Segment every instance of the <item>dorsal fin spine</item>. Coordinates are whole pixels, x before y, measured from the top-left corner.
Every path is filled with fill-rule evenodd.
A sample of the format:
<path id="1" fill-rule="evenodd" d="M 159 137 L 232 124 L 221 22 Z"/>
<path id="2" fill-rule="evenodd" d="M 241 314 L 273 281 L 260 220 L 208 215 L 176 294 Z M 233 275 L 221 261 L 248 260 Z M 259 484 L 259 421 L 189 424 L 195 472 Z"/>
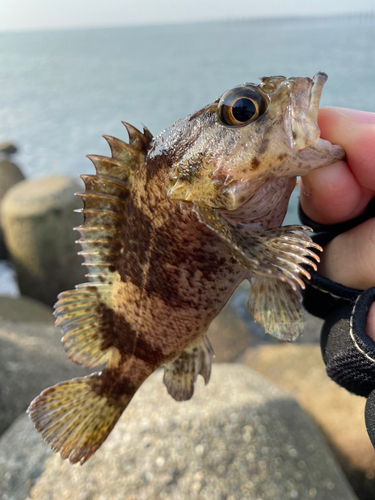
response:
<path id="1" fill-rule="evenodd" d="M 85 257 L 85 255 L 106 255 L 106 256 L 110 255 L 113 257 L 119 257 L 121 253 L 121 248 L 114 246 L 106 247 L 103 250 L 103 246 L 99 244 L 94 244 L 96 245 L 91 245 L 91 247 L 85 245 L 84 250 L 78 253 L 81 255 Z M 89 249 L 89 252 L 85 251 Z"/>
<path id="2" fill-rule="evenodd" d="M 76 193 L 76 195 L 81 197 L 83 201 L 85 209 L 95 208 L 99 205 L 106 210 L 112 211 L 117 213 L 123 209 L 124 204 L 125 200 L 121 199 L 116 196 L 99 193 L 91 192 L 89 193 Z"/>
<path id="3" fill-rule="evenodd" d="M 141 151 L 147 149 L 148 143 L 146 138 L 137 128 L 126 122 L 122 121 L 123 126 L 124 125 L 127 130 L 129 137 L 129 145 L 138 151 Z"/>
<path id="4" fill-rule="evenodd" d="M 95 263 L 95 259 L 99 262 L 108 259 L 108 261 L 110 257 L 116 257 L 118 256 L 120 252 L 106 252 L 102 250 L 98 251 L 94 251 L 88 252 L 82 251 L 77 254 L 84 256 L 86 260 L 90 260 L 90 262 Z"/>
<path id="5" fill-rule="evenodd" d="M 117 213 L 109 210 L 95 209 L 90 209 L 78 209 L 75 211 L 82 213 L 86 215 L 90 214 L 95 215 L 97 215 L 101 217 L 105 216 L 110 217 L 114 219 L 121 220 L 121 219 Z"/>
<path id="6" fill-rule="evenodd" d="M 114 233 L 117 232 L 117 229 L 112 227 L 104 226 L 89 227 L 85 227 L 81 225 L 74 228 L 73 229 L 81 233 L 82 232 L 86 233 L 87 232 L 99 231 L 112 232 Z"/>
<path id="7" fill-rule="evenodd" d="M 153 140 L 153 136 L 150 131 L 146 126 L 143 126 L 143 129 L 144 135 L 149 145 L 152 140 Z"/>
<path id="8" fill-rule="evenodd" d="M 115 178 L 126 180 L 131 174 L 135 169 L 138 164 L 138 153 L 134 150 L 126 152 L 128 153 L 121 158 L 117 157 L 109 157 L 98 155 L 86 155 L 92 162 L 98 175 L 107 175 L 111 176 Z"/>
<path id="9" fill-rule="evenodd" d="M 108 290 L 108 285 L 105 283 L 95 284 L 95 286 L 93 286 L 93 284 L 89 282 L 85 282 L 87 283 L 78 284 L 75 288 L 80 291 L 87 289 L 90 289 L 91 287 L 95 289 L 102 288 L 106 288 L 104 289 Z M 92 295 L 92 292 L 89 294 Z"/>
<path id="10" fill-rule="evenodd" d="M 90 240 L 80 239 L 76 241 L 76 243 L 81 244 L 83 251 L 89 250 L 91 248 L 95 248 L 95 245 L 99 245 L 101 248 L 106 249 L 111 249 L 116 248 L 121 249 L 121 244 L 117 241 L 112 241 L 107 239 L 103 240 Z"/>
<path id="11" fill-rule="evenodd" d="M 83 252 L 78 253 L 83 256 L 85 260 L 84 266 L 89 266 L 93 265 L 98 266 L 109 266 L 113 265 L 113 262 L 118 258 L 119 254 L 111 254 L 95 253 L 97 254 L 91 253 L 90 254 Z"/>
<path id="12" fill-rule="evenodd" d="M 114 157 L 109 157 L 102 155 L 92 154 L 86 155 L 86 157 L 90 159 L 93 162 L 94 166 L 102 164 L 106 165 L 110 165 L 115 167 L 119 167 L 125 170 L 129 170 L 128 168 L 123 162 L 119 161 Z M 129 145 L 130 151 L 131 149 L 132 154 L 136 155 L 137 154 Z"/>
<path id="13" fill-rule="evenodd" d="M 131 155 L 136 159 L 139 153 L 130 145 L 119 139 L 112 136 L 104 135 L 102 137 L 106 140 L 110 148 L 112 156 L 115 160 L 123 161 L 128 159 L 129 155 Z"/>
<path id="14" fill-rule="evenodd" d="M 110 265 L 107 263 L 91 263 L 87 262 L 87 264 L 85 261 L 84 265 L 88 267 L 107 267 Z"/>
<path id="15" fill-rule="evenodd" d="M 119 227 L 123 219 L 120 215 L 115 212 L 107 210 L 93 209 L 79 209 L 79 212 L 84 215 L 84 223 L 85 227 L 95 227 L 99 224 L 107 224 L 112 227 L 115 227 L 119 232 Z M 118 239 L 121 235 L 117 235 Z"/>
<path id="16" fill-rule="evenodd" d="M 126 182 L 120 179 L 105 175 L 95 175 L 83 174 L 79 177 L 84 181 L 85 185 L 87 191 L 95 191 L 98 187 L 102 188 L 107 185 L 115 186 L 125 191 L 129 191 L 129 182 Z M 96 192 L 101 192 L 100 190 Z"/>
<path id="17" fill-rule="evenodd" d="M 87 193 L 87 192 L 83 193 L 76 193 L 76 196 L 79 196 L 83 198 L 92 199 L 105 200 L 112 201 L 116 201 L 120 203 L 124 203 L 125 200 L 121 199 L 116 196 L 105 193 L 91 192 Z"/>

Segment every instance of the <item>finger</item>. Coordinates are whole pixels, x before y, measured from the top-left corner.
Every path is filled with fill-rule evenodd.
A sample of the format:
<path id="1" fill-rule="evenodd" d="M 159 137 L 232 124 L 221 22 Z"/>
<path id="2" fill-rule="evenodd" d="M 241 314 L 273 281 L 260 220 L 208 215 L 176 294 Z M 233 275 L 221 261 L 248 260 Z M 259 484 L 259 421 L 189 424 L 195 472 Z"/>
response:
<path id="1" fill-rule="evenodd" d="M 301 179 L 300 190 L 300 198 L 301 206 L 306 215 L 316 222 L 323 224 L 334 224 L 349 220 L 361 214 L 373 196 L 371 191 L 360 186 L 347 164 L 345 161 L 339 161 L 327 167 L 319 169 L 313 170 Z"/>
<path id="2" fill-rule="evenodd" d="M 301 189 L 301 204 L 304 211 L 310 218 L 324 224 L 332 224 L 345 221 L 360 215 L 375 193 L 375 114 L 341 108 L 322 108 L 319 113 L 319 123 L 322 138 L 326 139 L 335 144 L 339 144 L 345 149 L 347 156 L 347 162 L 338 162 L 328 167 L 314 170 L 302 178 Z"/>
<path id="3" fill-rule="evenodd" d="M 355 177 L 360 185 L 369 189 L 375 192 L 375 157 L 374 153 L 375 149 L 375 113 L 354 110 L 342 108 L 321 108 L 318 121 L 321 132 L 321 136 L 333 143 L 341 145 L 345 150 L 349 167 Z"/>
<path id="4" fill-rule="evenodd" d="M 321 274 L 334 281 L 351 288 L 362 290 L 375 286 L 375 217 L 338 236 L 325 246 L 318 269 Z"/>

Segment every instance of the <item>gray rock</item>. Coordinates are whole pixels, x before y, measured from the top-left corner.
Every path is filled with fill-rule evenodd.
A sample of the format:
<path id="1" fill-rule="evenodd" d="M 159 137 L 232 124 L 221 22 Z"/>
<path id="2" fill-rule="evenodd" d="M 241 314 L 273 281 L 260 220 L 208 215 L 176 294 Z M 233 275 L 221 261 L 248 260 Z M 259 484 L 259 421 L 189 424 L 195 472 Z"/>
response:
<path id="1" fill-rule="evenodd" d="M 50 324 L 54 324 L 54 317 L 52 308 L 34 299 L 23 297 L 16 298 L 5 296 L 0 296 L 0 321 L 21 322 L 28 323 L 41 322 L 45 322 Z"/>
<path id="2" fill-rule="evenodd" d="M 16 493 L 19 481 L 29 484 L 44 470 L 30 494 L 32 499 L 149 500 L 171 499 L 176 500 L 206 499 L 213 500 L 285 500 L 289 499 L 352 500 L 356 498 L 313 422 L 293 399 L 244 366 L 216 364 L 213 368 L 212 380 L 206 388 L 199 382 L 193 400 L 179 404 L 168 396 L 162 382 L 162 371 L 153 374 L 141 388 L 104 445 L 83 467 L 73 466 L 56 455 L 46 460 L 42 467 L 38 460 L 47 458 L 30 435 L 30 424 L 23 420 L 10 429 L 0 444 L 3 453 L 8 453 L 9 469 L 1 459 L 0 475 L 5 483 L 3 499 L 22 499 Z M 18 479 L 17 472 L 23 470 L 16 457 L 36 464 Z M 20 449 L 21 435 L 28 446 L 28 453 Z M 14 477 L 13 485 L 9 486 L 9 477 Z"/>
<path id="3" fill-rule="evenodd" d="M 0 201 L 1 201 L 7 191 L 16 184 L 25 179 L 25 176 L 17 165 L 7 159 L 0 159 Z"/>
<path id="4" fill-rule="evenodd" d="M 83 259 L 76 254 L 79 248 L 74 242 L 79 235 L 71 229 L 82 223 L 82 216 L 72 211 L 82 206 L 80 199 L 74 196 L 74 192 L 81 191 L 81 187 L 76 180 L 66 176 L 55 176 L 41 179 L 24 181 L 9 190 L 3 200 L 1 207 L 1 214 L 5 239 L 16 273 L 21 294 L 38 299 L 49 305 L 53 305 L 59 292 L 73 288 L 75 284 L 86 281 L 84 277 L 85 271 L 81 265 Z"/>
<path id="5" fill-rule="evenodd" d="M 293 396 L 299 403 L 314 419 L 326 437 L 335 455 L 357 495 L 364 500 L 375 499 L 375 454 L 366 429 L 364 418 L 364 408 L 366 400 L 345 390 L 332 381 L 327 375 L 322 357 L 320 346 L 311 344 L 298 345 L 287 343 L 276 345 L 262 345 L 254 349 L 248 349 L 243 356 L 241 361 Z"/>
<path id="6" fill-rule="evenodd" d="M 43 473 L 45 462 L 53 453 L 51 449 L 45 445 L 27 415 L 23 413 L 0 438 L 0 500 L 25 500 L 29 493 L 37 478 Z"/>
<path id="7" fill-rule="evenodd" d="M 21 181 L 25 178 L 22 172 L 17 165 L 13 163 L 7 159 L 2 159 L 0 162 L 0 203 L 3 198 L 6 192 L 13 186 L 17 183 Z M 7 257 L 7 253 L 4 239 L 1 228 L 1 218 L 0 220 L 0 259 L 4 259 Z M 0 145 L 0 152 L 3 151 L 4 152 L 9 149 L 11 145 L 6 143 Z M 3 145 L 8 147 L 2 148 Z"/>
<path id="8" fill-rule="evenodd" d="M 61 332 L 51 324 L 40 322 L 21 323 L 0 319 L 0 434 L 4 432 L 20 414 L 26 410 L 31 400 L 47 387 L 63 380 L 87 373 L 86 371 L 68 359 L 61 343 Z M 29 312 L 22 317 L 35 317 L 41 313 L 35 308 L 33 313 Z M 32 307 L 28 303 L 29 310 Z M 2 309 L 0 300 L 0 311 Z"/>
<path id="9" fill-rule="evenodd" d="M 11 155 L 16 153 L 18 150 L 16 146 L 12 143 L 8 141 L 0 143 L 0 153 L 7 155 Z"/>
<path id="10" fill-rule="evenodd" d="M 226 362 L 235 361 L 238 357 L 243 355 L 247 348 L 252 345 L 254 341 L 247 324 L 238 316 L 230 304 L 213 320 L 210 326 L 207 335 L 211 343 L 215 353 L 214 362 Z"/>

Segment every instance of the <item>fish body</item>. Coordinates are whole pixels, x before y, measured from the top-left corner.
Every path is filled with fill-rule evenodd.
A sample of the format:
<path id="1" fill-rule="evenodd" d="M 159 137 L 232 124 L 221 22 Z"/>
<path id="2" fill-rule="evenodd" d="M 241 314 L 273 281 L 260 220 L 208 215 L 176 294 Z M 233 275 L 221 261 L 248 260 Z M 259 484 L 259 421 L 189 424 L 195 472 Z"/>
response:
<path id="1" fill-rule="evenodd" d="M 299 287 L 305 287 L 301 276 L 310 277 L 303 264 L 315 267 L 315 245 L 300 226 L 281 227 L 296 177 L 314 168 L 328 165 L 344 156 L 343 149 L 320 139 L 317 118 L 320 94 L 327 75 L 319 73 L 313 78 L 264 77 L 259 85 L 247 84 L 234 88 L 198 112 L 178 121 L 154 138 L 146 128 L 143 133 L 128 124 L 129 144 L 104 135 L 111 149 L 112 157 L 89 156 L 96 168 L 96 176 L 82 175 L 86 188 L 82 194 L 84 222 L 78 229 L 85 263 L 89 270 L 88 282 L 60 295 L 55 310 L 58 325 L 63 329 L 63 343 L 69 357 L 83 366 L 103 369 L 90 376 L 61 383 L 47 389 L 31 403 L 28 411 L 37 428 L 53 449 L 72 462 L 85 462 L 104 441 L 140 385 L 158 367 L 165 365 L 164 382 L 168 391 L 177 401 L 191 398 L 198 373 L 209 381 L 213 351 L 205 334 L 212 320 L 218 315 L 242 281 L 248 278 L 252 285 L 248 306 L 250 312 L 268 333 L 286 340 L 294 340 L 303 328 Z"/>

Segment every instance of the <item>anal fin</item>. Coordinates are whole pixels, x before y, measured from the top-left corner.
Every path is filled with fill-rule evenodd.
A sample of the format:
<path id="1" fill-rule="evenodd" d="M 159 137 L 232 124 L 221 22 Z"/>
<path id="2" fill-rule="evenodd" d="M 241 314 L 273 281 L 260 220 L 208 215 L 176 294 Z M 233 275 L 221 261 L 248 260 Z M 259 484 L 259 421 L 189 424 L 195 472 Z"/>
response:
<path id="1" fill-rule="evenodd" d="M 261 276 L 254 276 L 251 280 L 251 290 L 247 306 L 249 311 L 252 316 L 263 328 L 267 333 L 279 339 L 290 341 L 294 341 L 302 332 L 304 328 L 304 323 L 302 315 L 302 310 L 301 295 L 298 290 L 294 290 L 288 282 Z"/>
<path id="2" fill-rule="evenodd" d="M 165 369 L 163 381 L 167 388 L 169 394 L 177 401 L 183 401 L 188 400 L 193 396 L 194 390 L 194 385 L 198 374 L 202 374 L 206 385 L 210 379 L 212 358 L 214 356 L 212 348 L 206 336 L 204 339 L 190 346 L 177 357 L 173 360 L 165 365 Z"/>

